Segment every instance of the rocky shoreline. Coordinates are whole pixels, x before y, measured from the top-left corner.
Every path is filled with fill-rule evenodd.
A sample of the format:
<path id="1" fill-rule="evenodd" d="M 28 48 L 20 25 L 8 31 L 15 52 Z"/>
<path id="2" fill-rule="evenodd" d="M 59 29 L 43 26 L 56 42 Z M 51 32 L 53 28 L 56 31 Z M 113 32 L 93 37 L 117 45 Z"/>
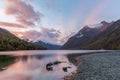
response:
<path id="1" fill-rule="evenodd" d="M 82 54 L 70 54 L 67 56 L 70 61 L 75 65 L 77 66 L 77 68 L 76 73 L 75 73 L 72 75 L 66 76 L 64 80 L 120 80 L 120 75 L 119 77 L 120 73 L 120 51 L 110 51 L 112 52 L 97 53 L 99 52 L 94 53 Z"/>

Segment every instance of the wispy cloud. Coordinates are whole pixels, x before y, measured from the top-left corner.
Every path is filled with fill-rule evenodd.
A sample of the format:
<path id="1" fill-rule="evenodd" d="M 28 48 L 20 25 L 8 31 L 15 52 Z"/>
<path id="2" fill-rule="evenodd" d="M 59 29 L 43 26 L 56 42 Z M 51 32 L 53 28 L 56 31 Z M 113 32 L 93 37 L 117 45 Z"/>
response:
<path id="1" fill-rule="evenodd" d="M 25 26 L 20 24 L 13 23 L 5 22 L 0 22 L 0 26 L 3 27 L 11 27 L 15 28 L 13 27 L 21 28 L 25 28 Z"/>
<path id="2" fill-rule="evenodd" d="M 41 19 L 41 16 L 44 14 L 42 14 L 38 11 L 34 9 L 34 7 L 28 2 L 31 0 L 24 1 L 26 0 L 6 0 L 7 4 L 5 8 L 5 12 L 7 15 L 11 15 L 15 16 L 17 21 L 22 24 L 25 25 L 29 26 L 33 26 L 38 22 L 39 23 Z"/>
<path id="3" fill-rule="evenodd" d="M 88 25 L 96 23 L 96 21 L 99 21 L 97 20 L 98 18 L 98 17 L 102 12 L 107 5 L 110 0 L 101 0 L 101 3 L 100 3 L 96 6 L 94 8 L 90 13 L 89 15 L 83 24 L 84 25 Z"/>

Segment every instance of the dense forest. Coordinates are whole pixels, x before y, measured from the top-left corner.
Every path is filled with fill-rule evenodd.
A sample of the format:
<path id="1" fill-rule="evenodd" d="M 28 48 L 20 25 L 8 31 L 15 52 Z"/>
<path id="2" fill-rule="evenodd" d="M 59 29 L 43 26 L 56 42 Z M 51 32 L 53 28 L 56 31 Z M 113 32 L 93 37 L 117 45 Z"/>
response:
<path id="1" fill-rule="evenodd" d="M 36 45 L 37 44 L 30 43 L 20 39 L 15 36 L 12 34 L 6 31 L 8 31 L 0 28 L 0 51 L 6 51 L 6 50 L 43 50 L 43 49 L 46 49 L 46 48 L 39 45 Z M 6 32 L 7 32 L 7 33 Z"/>

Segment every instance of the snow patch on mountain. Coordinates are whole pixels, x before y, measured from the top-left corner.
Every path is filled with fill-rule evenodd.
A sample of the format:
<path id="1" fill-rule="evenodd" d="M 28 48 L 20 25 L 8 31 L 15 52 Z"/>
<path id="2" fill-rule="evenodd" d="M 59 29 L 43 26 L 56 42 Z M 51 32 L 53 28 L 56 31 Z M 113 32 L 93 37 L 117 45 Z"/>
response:
<path id="1" fill-rule="evenodd" d="M 77 35 L 76 38 L 80 38 L 84 36 L 82 33 L 81 35 Z"/>

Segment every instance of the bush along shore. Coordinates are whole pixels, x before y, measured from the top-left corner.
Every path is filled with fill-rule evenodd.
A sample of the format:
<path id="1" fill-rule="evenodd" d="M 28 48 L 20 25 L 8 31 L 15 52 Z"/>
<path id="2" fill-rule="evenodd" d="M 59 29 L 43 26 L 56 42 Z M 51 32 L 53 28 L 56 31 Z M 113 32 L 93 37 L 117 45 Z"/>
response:
<path id="1" fill-rule="evenodd" d="M 63 79 L 66 80 L 120 80 L 120 75 L 119 77 L 120 73 L 120 52 L 118 51 L 115 51 L 111 52 L 97 53 L 84 55 L 78 54 L 74 55 L 72 54 L 68 55 L 68 59 L 74 64 L 78 67 L 76 71 L 77 72 L 72 75 L 67 76 Z"/>

